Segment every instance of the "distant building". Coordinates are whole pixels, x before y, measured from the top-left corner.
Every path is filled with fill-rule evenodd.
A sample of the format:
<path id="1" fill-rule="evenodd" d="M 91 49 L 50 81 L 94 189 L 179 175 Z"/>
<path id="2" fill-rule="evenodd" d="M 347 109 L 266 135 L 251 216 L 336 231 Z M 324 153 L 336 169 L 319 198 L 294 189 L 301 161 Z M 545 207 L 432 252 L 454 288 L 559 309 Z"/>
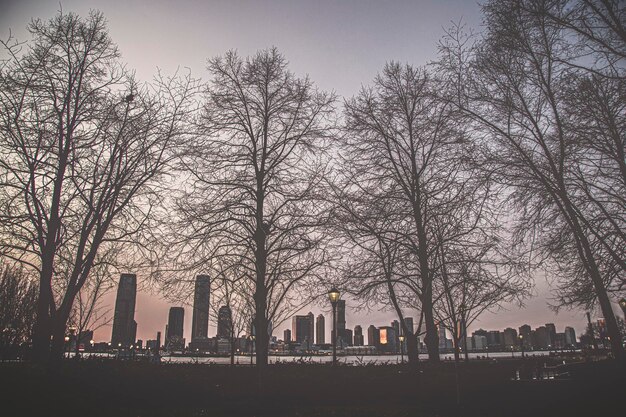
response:
<path id="1" fill-rule="evenodd" d="M 284 331 L 284 335 L 283 340 L 285 343 L 290 343 L 291 341 L 291 330 L 289 329 L 285 329 Z"/>
<path id="2" fill-rule="evenodd" d="M 473 333 L 472 340 L 473 349 L 476 351 L 482 351 L 486 350 L 488 346 L 487 341 L 487 337 L 483 335 Z"/>
<path id="3" fill-rule="evenodd" d="M 344 332 L 343 338 L 344 344 L 342 347 L 354 346 L 353 345 L 353 333 L 351 329 L 345 329 Z"/>
<path id="4" fill-rule="evenodd" d="M 208 338 L 209 313 L 210 293 L 210 283 L 209 276 L 205 275 L 198 275 L 195 281 L 194 302 L 192 316 L 192 330 L 191 337 L 192 343 L 195 339 L 202 338 Z"/>
<path id="5" fill-rule="evenodd" d="M 408 333 L 408 334 L 404 336 L 410 336 L 414 335 L 414 325 L 413 318 L 411 317 L 405 317 L 404 320 L 405 325 L 407 329 Z"/>
<path id="6" fill-rule="evenodd" d="M 316 344 L 321 345 L 325 344 L 325 317 L 321 314 L 320 313 L 317 317 L 316 324 Z"/>
<path id="7" fill-rule="evenodd" d="M 380 346 L 380 335 L 378 330 L 374 325 L 370 325 L 368 328 L 368 344 L 369 346 L 373 346 L 377 348 Z"/>
<path id="8" fill-rule="evenodd" d="M 184 307 L 170 307 L 169 314 L 166 337 L 166 350 L 175 351 L 183 350 L 185 346 L 185 342 L 183 337 L 184 315 Z"/>
<path id="9" fill-rule="evenodd" d="M 394 328 L 390 326 L 383 326 L 378 328 L 379 340 L 379 348 L 382 352 L 389 353 L 394 353 L 398 351 L 398 347 L 396 343 L 397 337 L 396 333 Z"/>
<path id="10" fill-rule="evenodd" d="M 111 345 L 116 348 L 119 347 L 128 348 L 135 343 L 137 327 L 137 324 L 134 319 L 137 283 L 135 274 L 122 274 L 120 278 L 116 299 L 113 324 L 112 329 Z"/>
<path id="11" fill-rule="evenodd" d="M 556 330 L 556 326 L 552 323 L 547 323 L 545 326 L 547 332 L 548 338 L 548 346 L 553 346 L 553 348 L 556 344 L 556 334 L 557 334 Z"/>
<path id="12" fill-rule="evenodd" d="M 225 305 L 220 307 L 218 311 L 217 334 L 218 338 L 230 339 L 232 336 L 232 312 L 229 306 Z"/>
<path id="13" fill-rule="evenodd" d="M 577 342 L 575 330 L 571 327 L 565 327 L 565 343 L 566 347 L 573 348 L 577 347 Z"/>
<path id="14" fill-rule="evenodd" d="M 518 339 L 517 332 L 515 329 L 511 328 L 506 328 L 503 333 L 503 341 L 505 349 L 509 350 L 513 348 L 518 346 Z"/>
<path id="15" fill-rule="evenodd" d="M 399 353 L 400 348 L 399 339 L 401 332 L 400 324 L 398 320 L 394 320 L 391 322 L 391 326 L 394 330 L 396 339 L 395 341 L 395 345 L 397 349 L 397 353 Z"/>
<path id="16" fill-rule="evenodd" d="M 364 346 L 364 338 L 362 330 L 362 326 L 358 325 L 354 327 L 354 336 L 353 345 L 356 346 Z"/>
<path id="17" fill-rule="evenodd" d="M 338 336 L 337 345 L 341 347 L 345 347 L 349 345 L 347 338 L 346 329 L 346 304 L 345 300 L 338 300 L 337 305 L 337 332 Z M 335 338 L 334 334 L 331 330 L 332 337 Z"/>
<path id="18" fill-rule="evenodd" d="M 309 327 L 309 331 L 308 340 L 311 346 L 314 344 L 315 340 L 314 336 L 315 324 L 315 318 L 312 312 L 309 312 L 308 317 L 309 317 L 309 321 L 311 325 Z"/>
<path id="19" fill-rule="evenodd" d="M 540 326 L 534 330 L 533 335 L 534 335 L 533 340 L 533 349 L 547 349 L 550 344 L 549 336 L 548 331 L 545 326 Z"/>
<path id="20" fill-rule="evenodd" d="M 497 330 L 492 330 L 487 332 L 487 341 L 489 349 L 495 351 L 501 350 L 503 347 L 503 338 L 501 332 Z"/>
<path id="21" fill-rule="evenodd" d="M 521 336 L 521 341 L 523 344 L 524 349 L 528 350 L 532 347 L 531 329 L 530 325 L 526 324 L 525 324 L 519 327 L 519 336 Z"/>
<path id="22" fill-rule="evenodd" d="M 295 342 L 303 344 L 306 341 L 307 344 L 312 344 L 313 342 L 311 335 L 313 332 L 313 314 L 309 313 L 308 315 L 297 315 L 292 318 L 292 336 Z"/>
<path id="23" fill-rule="evenodd" d="M 439 322 L 438 325 L 439 346 L 439 349 L 445 349 L 447 348 L 446 337 L 446 330 L 442 323 Z"/>

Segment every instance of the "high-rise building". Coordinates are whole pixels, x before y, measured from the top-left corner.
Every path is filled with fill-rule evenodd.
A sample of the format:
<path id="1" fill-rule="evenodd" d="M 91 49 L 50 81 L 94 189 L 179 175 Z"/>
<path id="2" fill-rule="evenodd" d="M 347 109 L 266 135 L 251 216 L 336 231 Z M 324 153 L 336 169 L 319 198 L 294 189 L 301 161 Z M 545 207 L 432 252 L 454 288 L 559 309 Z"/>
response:
<path id="1" fill-rule="evenodd" d="M 184 307 L 170 307 L 169 314 L 166 337 L 166 349 L 170 350 L 183 350 L 185 343 L 183 336 L 184 316 Z"/>
<path id="2" fill-rule="evenodd" d="M 389 326 L 383 326 L 378 328 L 379 340 L 379 348 L 384 352 L 392 353 L 398 351 L 398 347 L 396 343 L 397 336 L 393 327 Z"/>
<path id="3" fill-rule="evenodd" d="M 518 341 L 517 332 L 515 329 L 511 328 L 506 328 L 503 333 L 503 340 L 505 349 L 509 350 L 513 348 L 514 347 L 518 346 Z"/>
<path id="4" fill-rule="evenodd" d="M 566 347 L 576 347 L 577 343 L 575 330 L 571 327 L 565 327 L 565 343 Z"/>
<path id="5" fill-rule="evenodd" d="M 396 340 L 394 341 L 399 353 L 399 348 L 400 348 L 399 344 L 400 328 L 400 324 L 398 320 L 393 320 L 391 323 L 391 327 L 394 329 Z"/>
<path id="6" fill-rule="evenodd" d="M 489 349 L 495 351 L 500 349 L 503 348 L 503 338 L 501 332 L 497 330 L 492 330 L 487 332 L 487 341 Z"/>
<path id="7" fill-rule="evenodd" d="M 321 314 L 320 313 L 317 317 L 316 324 L 316 344 L 320 345 L 325 344 L 325 317 Z"/>
<path id="8" fill-rule="evenodd" d="M 312 313 L 307 315 L 297 315 L 292 318 L 292 336 L 294 337 L 294 341 L 298 343 L 302 343 L 306 342 L 311 345 L 314 342 L 309 338 L 311 337 L 312 329 L 314 325 L 313 321 L 313 317 Z"/>
<path id="9" fill-rule="evenodd" d="M 440 323 L 438 323 L 438 327 L 439 345 L 439 349 L 446 349 L 447 345 L 446 330 L 444 326 Z"/>
<path id="10" fill-rule="evenodd" d="M 541 327 L 536 328 L 532 334 L 534 335 L 532 345 L 534 349 L 547 349 L 549 345 L 549 336 L 547 328 L 543 326 L 539 326 Z"/>
<path id="11" fill-rule="evenodd" d="M 310 324 L 308 339 L 310 345 L 313 345 L 315 341 L 314 335 L 315 327 L 315 318 L 312 312 L 308 312 L 310 313 L 308 315 Z"/>
<path id="12" fill-rule="evenodd" d="M 404 320 L 405 325 L 409 334 L 405 335 L 407 337 L 413 336 L 414 334 L 414 325 L 413 318 L 411 317 L 405 317 Z"/>
<path id="13" fill-rule="evenodd" d="M 368 345 L 371 346 L 378 347 L 380 344 L 380 337 L 378 329 L 373 325 L 368 326 Z"/>
<path id="14" fill-rule="evenodd" d="M 552 346 L 556 345 L 556 334 L 557 334 L 555 325 L 552 323 L 546 323 L 545 327 L 546 327 L 547 332 L 548 336 L 548 346 Z"/>
<path id="15" fill-rule="evenodd" d="M 135 274 L 122 274 L 120 278 L 116 299 L 112 331 L 111 344 L 114 347 L 121 347 L 128 348 L 135 343 L 137 324 L 134 319 L 136 296 L 136 291 L 137 283 Z"/>
<path id="16" fill-rule="evenodd" d="M 291 330 L 287 329 L 284 330 L 284 334 L 283 341 L 286 343 L 290 343 L 291 341 Z"/>
<path id="17" fill-rule="evenodd" d="M 346 307 L 345 300 L 341 299 L 343 300 L 338 300 L 337 305 L 337 330 L 340 340 L 337 341 L 338 346 L 342 347 L 348 345 L 347 341 L 345 337 L 346 323 Z"/>
<path id="18" fill-rule="evenodd" d="M 232 316 L 231 307 L 227 306 L 221 306 L 218 311 L 217 334 L 217 338 L 223 338 L 230 339 L 232 335 Z"/>
<path id="19" fill-rule="evenodd" d="M 523 349 L 528 349 L 532 346 L 531 329 L 530 325 L 526 324 L 525 324 L 519 327 L 519 337 L 521 337 L 521 342 L 523 345 Z"/>
<path id="20" fill-rule="evenodd" d="M 205 275 L 197 275 L 195 283 L 194 300 L 192 318 L 192 332 L 191 337 L 192 341 L 202 338 L 207 338 L 208 336 L 209 313 L 210 291 L 210 283 L 209 276 Z"/>
<path id="21" fill-rule="evenodd" d="M 354 340 L 353 342 L 354 346 L 364 346 L 364 338 L 362 330 L 362 328 L 360 325 L 356 325 L 354 329 Z"/>

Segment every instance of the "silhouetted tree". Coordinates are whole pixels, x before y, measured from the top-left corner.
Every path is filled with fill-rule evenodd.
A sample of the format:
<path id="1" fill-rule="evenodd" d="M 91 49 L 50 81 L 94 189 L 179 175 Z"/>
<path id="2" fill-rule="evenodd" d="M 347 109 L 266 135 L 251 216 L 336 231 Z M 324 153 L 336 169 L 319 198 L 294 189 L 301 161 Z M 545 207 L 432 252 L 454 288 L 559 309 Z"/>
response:
<path id="1" fill-rule="evenodd" d="M 37 271 L 39 275 L 39 293 L 33 345 L 37 360 L 47 360 L 51 347 L 52 357 L 61 357 L 66 326 L 74 301 L 87 280 L 102 248 L 129 242 L 143 226 L 158 198 L 155 193 L 159 179 L 176 148 L 176 142 L 187 114 L 194 83 L 189 77 L 183 79 L 158 77 L 151 85 L 140 86 L 119 62 L 119 51 L 108 35 L 105 19 L 101 13 L 93 12 L 85 19 L 73 14 L 59 13 L 49 21 L 34 20 L 28 27 L 33 39 L 28 43 L 2 42 L 7 57 L 0 69 L 0 214 L 0 253 Z"/>
<path id="2" fill-rule="evenodd" d="M 23 269 L 19 269 L 7 264 L 0 262 L 0 356 L 4 358 L 17 356 L 19 349 L 31 343 L 32 331 L 35 320 L 37 293 L 36 281 L 28 277 Z"/>
<path id="3" fill-rule="evenodd" d="M 625 263 L 624 182 L 620 171 L 623 164 L 624 130 L 621 92 L 625 73 L 615 63 L 623 59 L 624 44 L 619 31 L 623 24 L 623 9 L 615 2 L 578 1 L 574 2 L 510 0 L 489 2 L 483 8 L 486 19 L 486 31 L 480 39 L 465 36 L 458 27 L 442 42 L 440 68 L 447 78 L 449 99 L 467 115 L 466 122 L 475 133 L 474 140 L 481 145 L 482 165 L 491 172 L 495 181 L 511 188 L 510 205 L 521 212 L 514 226 L 516 243 L 528 249 L 529 259 L 545 265 L 549 262 L 558 281 L 557 295 L 561 305 L 589 307 L 597 302 L 605 318 L 615 357 L 624 357 L 609 294 L 623 291 Z M 581 25 L 583 41 L 578 43 L 570 31 Z M 605 13 L 618 13 L 604 21 Z M 594 29 L 593 22 L 603 23 Z"/>
<path id="4" fill-rule="evenodd" d="M 257 329 L 267 329 L 270 321 L 277 322 L 281 312 L 300 302 L 294 298 L 309 278 L 315 278 L 327 259 L 323 235 L 317 232 L 326 217 L 316 191 L 326 172 L 323 153 L 325 148 L 334 96 L 317 91 L 308 78 L 300 79 L 288 70 L 285 58 L 275 49 L 268 49 L 243 60 L 234 51 L 210 60 L 208 68 L 213 78 L 207 88 L 203 114 L 199 121 L 200 134 L 189 146 L 181 164 L 189 180 L 177 204 L 181 227 L 177 233 L 181 238 L 179 259 L 191 258 L 196 262 L 209 262 L 219 256 L 236 257 L 241 280 L 248 280 Z M 267 365 L 269 341 L 267 332 L 257 331 L 257 366 L 263 368 Z M 300 292 L 299 300 L 310 299 L 311 294 Z"/>

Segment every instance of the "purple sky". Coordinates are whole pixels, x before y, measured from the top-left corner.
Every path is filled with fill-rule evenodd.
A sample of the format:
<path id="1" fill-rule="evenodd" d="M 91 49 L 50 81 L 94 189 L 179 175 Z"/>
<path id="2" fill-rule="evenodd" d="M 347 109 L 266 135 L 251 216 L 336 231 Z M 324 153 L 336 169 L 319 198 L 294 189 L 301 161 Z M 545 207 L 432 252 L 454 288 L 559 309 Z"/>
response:
<path id="1" fill-rule="evenodd" d="M 180 68 L 190 68 L 194 76 L 207 80 L 206 59 L 235 48 L 244 56 L 274 45 L 290 60 L 290 69 L 300 76 L 307 74 L 322 89 L 335 91 L 339 96 L 348 97 L 356 93 L 362 84 L 368 84 L 388 60 L 396 60 L 421 66 L 436 58 L 438 40 L 451 22 L 461 20 L 476 30 L 480 30 L 481 18 L 478 4 L 470 0 L 393 1 L 236 1 L 95 0 L 63 0 L 62 9 L 86 15 L 90 9 L 100 9 L 108 20 L 110 34 L 121 50 L 125 62 L 136 71 L 139 79 L 149 80 L 158 68 L 169 74 Z M 511 305 L 507 310 L 486 314 L 471 328 L 502 329 L 509 326 L 517 328 L 526 322 L 534 327 L 550 322 L 555 323 L 559 332 L 569 324 L 580 334 L 585 326 L 584 311 L 563 311 L 556 315 L 548 308 L 549 289 L 545 278 L 538 276 L 535 291 L 538 296 L 527 301 L 523 310 Z M 25 28 L 31 18 L 49 19 L 59 8 L 59 1 L 0 0 L 0 37 L 7 38 L 10 30 L 20 40 L 27 40 Z M 164 330 L 170 304 L 158 296 L 140 292 L 137 299 L 138 339 L 153 339 L 157 331 Z M 365 328 L 371 324 L 386 325 L 395 317 L 391 312 L 357 312 L 349 307 L 356 304 L 348 301 L 347 322 L 349 327 L 359 324 Z M 105 326 L 96 333 L 96 340 L 109 340 L 111 329 Z M 186 307 L 185 335 L 189 341 L 191 323 L 191 309 Z M 283 329 L 292 325 L 289 321 L 277 327 L 274 334 L 282 338 Z M 302 315 L 310 310 L 317 315 L 321 310 L 314 306 L 303 310 Z M 114 306 L 114 291 L 107 299 L 107 305 Z M 216 326 L 212 321 L 209 333 L 214 336 Z M 327 340 L 330 331 L 327 317 Z M 406 312 L 417 319 L 418 314 Z"/>

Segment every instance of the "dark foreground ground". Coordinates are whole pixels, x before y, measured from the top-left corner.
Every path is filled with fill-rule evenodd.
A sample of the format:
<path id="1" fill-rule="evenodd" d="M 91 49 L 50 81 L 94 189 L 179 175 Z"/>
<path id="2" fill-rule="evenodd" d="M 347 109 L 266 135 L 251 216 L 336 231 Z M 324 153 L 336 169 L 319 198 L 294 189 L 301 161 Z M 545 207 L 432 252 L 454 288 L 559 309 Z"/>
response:
<path id="1" fill-rule="evenodd" d="M 52 369 L 43 369 L 27 363 L 0 364 L 0 416 L 117 416 L 121 417 L 176 416 L 457 416 L 622 416 L 626 407 L 626 380 L 623 369 L 610 361 L 573 364 L 552 369 L 557 373 L 567 373 L 565 379 L 529 380 L 543 365 L 528 359 L 495 362 L 479 361 L 458 366 L 458 404 L 457 399 L 457 374 L 453 362 L 430 367 L 422 363 L 419 373 L 400 366 L 331 367 L 319 365 L 290 364 L 270 366 L 260 385 L 257 372 L 254 368 L 186 364 L 166 365 L 132 362 L 100 361 L 67 361 Z M 513 379 L 521 368 L 521 380 Z"/>

